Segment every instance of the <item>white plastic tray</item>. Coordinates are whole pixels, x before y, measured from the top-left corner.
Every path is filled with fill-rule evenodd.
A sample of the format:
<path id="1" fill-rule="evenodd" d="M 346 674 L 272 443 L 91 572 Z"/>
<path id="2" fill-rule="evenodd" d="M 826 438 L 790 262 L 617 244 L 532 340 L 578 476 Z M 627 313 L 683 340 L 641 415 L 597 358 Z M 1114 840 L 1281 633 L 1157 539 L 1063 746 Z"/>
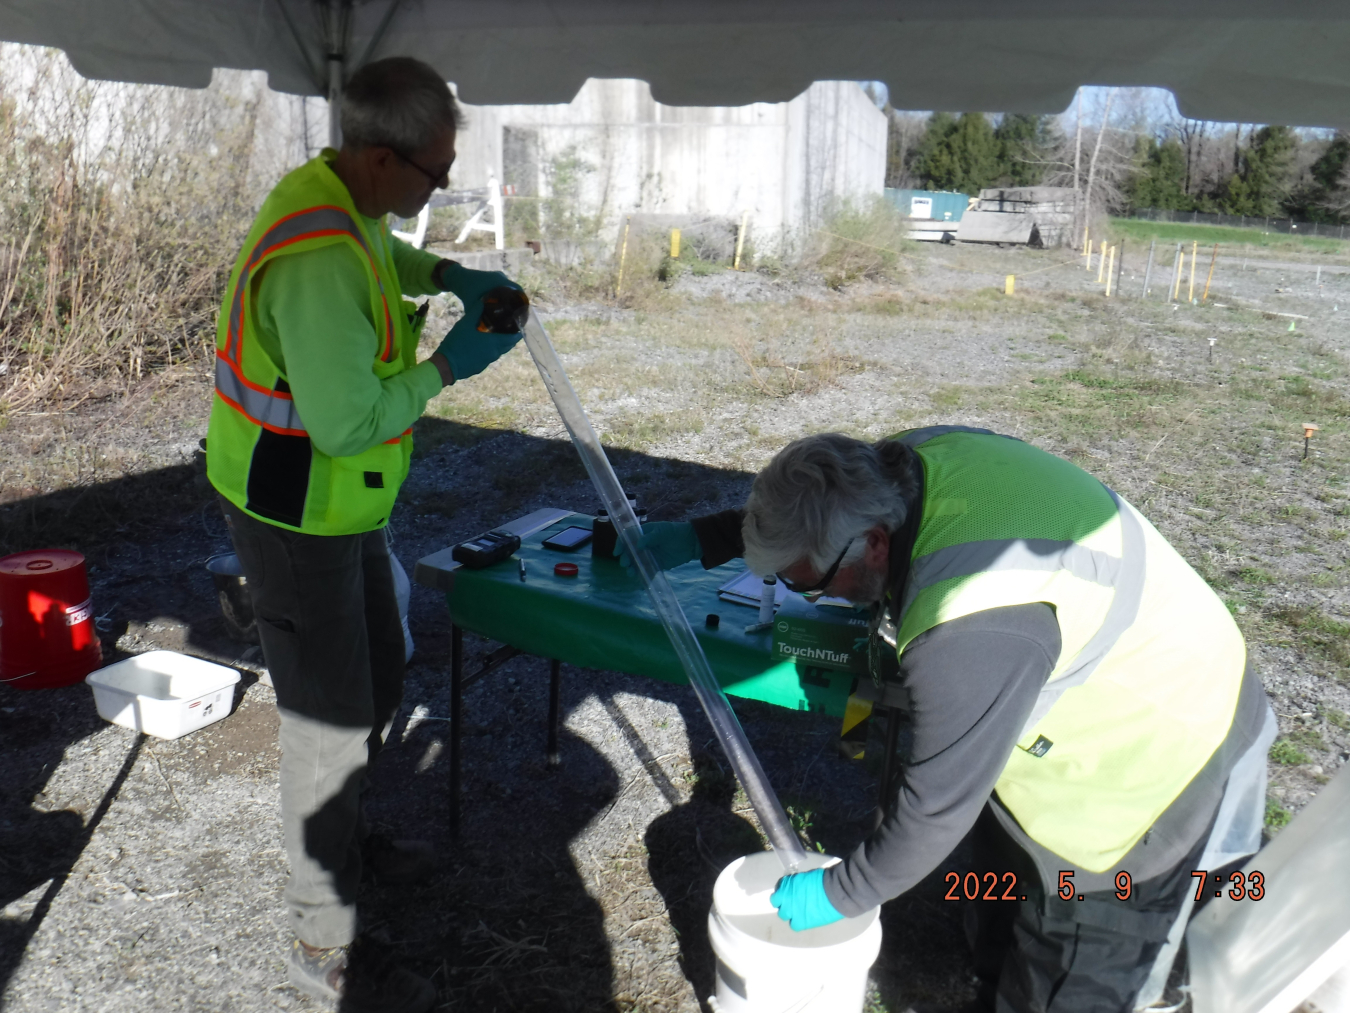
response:
<path id="1" fill-rule="evenodd" d="M 219 720 L 230 712 L 233 701 L 233 687 L 241 677 L 233 669 L 167 650 L 157 650 L 138 655 L 91 673 L 86 680 L 92 689 L 99 715 L 110 722 L 165 739 L 174 739 Z"/>

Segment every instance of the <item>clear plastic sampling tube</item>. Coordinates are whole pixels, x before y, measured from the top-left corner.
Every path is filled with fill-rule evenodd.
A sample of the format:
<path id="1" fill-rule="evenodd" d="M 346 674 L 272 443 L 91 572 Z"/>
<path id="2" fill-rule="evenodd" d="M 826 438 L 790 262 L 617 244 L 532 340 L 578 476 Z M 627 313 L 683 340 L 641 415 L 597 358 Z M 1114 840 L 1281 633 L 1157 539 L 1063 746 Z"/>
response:
<path id="1" fill-rule="evenodd" d="M 533 308 L 524 331 L 525 343 L 584 463 L 602 503 L 632 558 L 676 653 L 726 755 L 774 849 L 788 872 L 796 871 L 806 854 L 764 773 L 681 608 L 665 574 L 640 543 L 641 530 L 632 507 L 569 380 L 548 335 Z"/>

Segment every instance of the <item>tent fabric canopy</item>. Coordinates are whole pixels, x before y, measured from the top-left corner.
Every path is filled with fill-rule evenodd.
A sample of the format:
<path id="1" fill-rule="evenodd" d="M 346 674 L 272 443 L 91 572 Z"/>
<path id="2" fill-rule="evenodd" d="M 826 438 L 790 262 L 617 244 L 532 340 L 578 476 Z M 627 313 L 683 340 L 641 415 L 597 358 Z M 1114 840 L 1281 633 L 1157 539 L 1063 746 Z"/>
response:
<path id="1" fill-rule="evenodd" d="M 668 105 L 731 105 L 791 99 L 816 80 L 880 80 L 888 85 L 893 105 L 902 108 L 1054 113 L 1066 109 L 1078 85 L 1159 86 L 1174 91 L 1182 114 L 1201 119 L 1350 127 L 1350 5 L 1332 0 L 1121 0 L 1106 5 L 1066 0 L 584 0 L 0 0 L 0 39 L 62 48 L 80 74 L 94 78 L 203 88 L 216 67 L 264 70 L 276 91 L 323 95 L 327 89 L 326 54 L 339 47 L 348 73 L 365 57 L 410 54 L 431 63 L 472 104 L 567 103 L 587 78 L 645 78 L 657 100 Z"/>

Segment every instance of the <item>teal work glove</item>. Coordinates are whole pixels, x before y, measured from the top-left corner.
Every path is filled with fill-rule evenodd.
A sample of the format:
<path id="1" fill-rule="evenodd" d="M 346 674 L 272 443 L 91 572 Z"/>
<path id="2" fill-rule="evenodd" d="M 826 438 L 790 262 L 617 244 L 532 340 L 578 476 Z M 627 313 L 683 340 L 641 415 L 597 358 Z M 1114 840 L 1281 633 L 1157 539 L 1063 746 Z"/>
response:
<path id="1" fill-rule="evenodd" d="M 790 875 L 780 879 L 770 901 L 778 910 L 778 918 L 788 921 L 793 931 L 801 931 L 830 924 L 843 918 L 830 902 L 823 886 L 824 868 Z"/>
<path id="2" fill-rule="evenodd" d="M 476 324 L 481 311 L 470 313 L 470 307 L 477 307 L 483 296 L 492 289 L 503 286 L 516 289 L 521 287 L 500 272 L 468 269 L 453 261 L 443 260 L 434 279 L 443 291 L 448 291 L 460 298 L 466 310 L 466 316 L 472 316 Z"/>
<path id="3" fill-rule="evenodd" d="M 648 549 L 661 569 L 667 570 L 702 557 L 703 551 L 692 524 L 685 522 L 649 522 L 643 526 L 640 541 L 643 546 Z M 618 539 L 614 553 L 627 570 L 635 571 L 635 563 L 622 540 Z"/>
<path id="4" fill-rule="evenodd" d="M 524 335 L 519 332 L 506 335 L 480 332 L 477 328 L 478 314 L 467 314 L 453 326 L 436 350 L 447 359 L 456 382 L 482 372 L 493 362 L 511 349 Z"/>

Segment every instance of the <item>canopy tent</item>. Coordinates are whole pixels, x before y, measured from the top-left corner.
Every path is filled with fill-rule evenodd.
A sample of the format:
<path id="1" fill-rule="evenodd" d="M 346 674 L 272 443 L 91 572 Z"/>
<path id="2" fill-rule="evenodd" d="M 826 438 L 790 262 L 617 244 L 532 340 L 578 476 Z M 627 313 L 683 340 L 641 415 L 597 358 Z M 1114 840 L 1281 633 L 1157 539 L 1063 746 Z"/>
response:
<path id="1" fill-rule="evenodd" d="M 1160 86 L 1174 91 L 1182 114 L 1202 119 L 1350 127 L 1350 6 L 1336 0 L 1117 0 L 1109 5 L 1060 0 L 563 0 L 0 0 L 0 39 L 61 48 L 83 76 L 203 88 L 216 67 L 265 70 L 272 88 L 288 93 L 328 95 L 364 60 L 397 53 L 416 56 L 437 67 L 471 104 L 568 102 L 587 78 L 645 78 L 658 102 L 676 105 L 728 105 L 792 99 L 815 80 L 880 80 L 901 108 L 1054 113 L 1067 108 L 1078 85 Z"/>

